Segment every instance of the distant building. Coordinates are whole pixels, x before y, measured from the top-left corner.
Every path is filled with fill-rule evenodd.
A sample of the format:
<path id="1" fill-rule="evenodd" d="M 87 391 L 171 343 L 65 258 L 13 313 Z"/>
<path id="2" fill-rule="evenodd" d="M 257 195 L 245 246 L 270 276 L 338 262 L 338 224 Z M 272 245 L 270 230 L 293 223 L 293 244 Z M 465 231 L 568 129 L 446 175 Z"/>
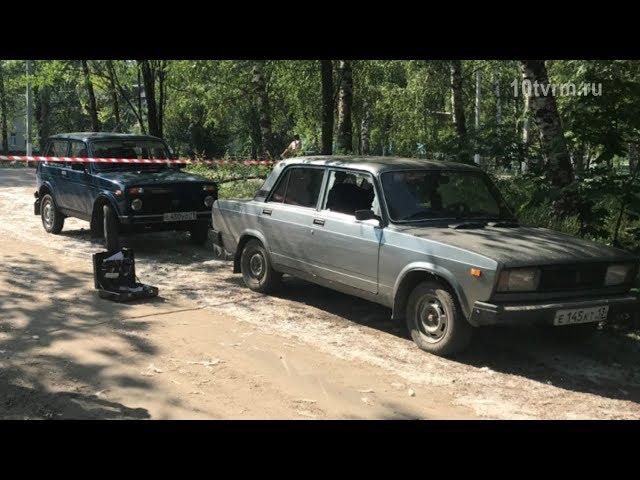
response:
<path id="1" fill-rule="evenodd" d="M 8 149 L 10 153 L 26 153 L 26 139 L 25 116 L 24 110 L 14 114 L 13 119 L 9 118 L 7 131 Z"/>

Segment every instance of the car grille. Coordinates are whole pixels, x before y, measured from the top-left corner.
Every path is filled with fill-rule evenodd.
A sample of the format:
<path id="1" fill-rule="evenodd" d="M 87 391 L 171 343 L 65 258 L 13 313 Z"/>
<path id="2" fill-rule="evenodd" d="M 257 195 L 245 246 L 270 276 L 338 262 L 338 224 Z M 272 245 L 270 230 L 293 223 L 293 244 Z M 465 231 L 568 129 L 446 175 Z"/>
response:
<path id="1" fill-rule="evenodd" d="M 604 285 L 604 281 L 608 264 L 598 263 L 590 263 L 586 264 L 562 265 L 545 266 L 541 268 L 541 276 L 540 280 L 539 291 L 554 291 L 597 288 L 602 288 Z"/>
<path id="2" fill-rule="evenodd" d="M 161 214 L 173 212 L 200 211 L 207 210 L 203 203 L 204 196 L 202 191 L 193 189 L 188 191 L 175 191 L 169 188 L 149 187 L 145 187 L 144 193 L 141 197 L 143 204 L 142 210 L 135 214 L 146 215 Z"/>

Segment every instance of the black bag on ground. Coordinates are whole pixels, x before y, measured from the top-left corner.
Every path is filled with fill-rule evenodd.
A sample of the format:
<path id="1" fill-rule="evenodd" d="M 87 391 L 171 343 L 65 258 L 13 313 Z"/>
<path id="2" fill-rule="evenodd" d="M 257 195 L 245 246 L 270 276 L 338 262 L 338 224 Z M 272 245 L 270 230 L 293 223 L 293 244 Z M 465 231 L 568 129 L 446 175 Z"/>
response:
<path id="1" fill-rule="evenodd" d="M 101 298 L 109 299 L 122 302 L 136 299 L 157 297 L 159 291 L 156 287 L 139 283 L 136 278 L 135 269 L 135 262 L 133 250 L 123 248 L 116 252 L 100 252 L 93 254 L 94 280 L 94 284 Z"/>

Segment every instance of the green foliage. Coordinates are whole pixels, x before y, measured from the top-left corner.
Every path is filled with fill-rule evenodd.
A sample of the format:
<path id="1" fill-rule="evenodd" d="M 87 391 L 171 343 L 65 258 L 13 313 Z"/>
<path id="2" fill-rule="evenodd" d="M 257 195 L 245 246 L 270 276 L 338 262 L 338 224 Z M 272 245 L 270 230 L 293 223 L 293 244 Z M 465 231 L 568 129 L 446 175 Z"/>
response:
<path id="1" fill-rule="evenodd" d="M 369 154 L 410 156 L 454 160 L 468 149 L 481 155 L 483 168 L 495 175 L 500 186 L 522 220 L 610 244 L 616 235 L 619 245 L 637 252 L 640 248 L 640 178 L 630 182 L 629 145 L 640 141 L 640 116 L 637 109 L 640 96 L 640 62 L 608 60 L 548 61 L 549 80 L 554 84 L 602 84 L 602 95 L 555 96 L 578 181 L 563 190 L 552 189 L 548 182 L 534 122 L 530 122 L 530 144 L 523 144 L 522 130 L 526 117 L 522 95 L 514 91 L 514 85 L 521 80 L 519 61 L 462 61 L 463 101 L 468 135 L 465 143 L 460 141 L 453 126 L 451 112 L 450 62 L 442 60 L 353 60 L 353 152 L 361 153 L 362 135 L 368 131 Z M 164 103 L 164 136 L 179 156 L 197 159 L 212 158 L 244 159 L 257 157 L 262 141 L 252 79 L 252 61 L 228 61 L 181 60 L 168 62 Z M 322 99 L 319 61 L 315 60 L 263 62 L 274 148 L 281 152 L 296 133 L 301 136 L 304 153 L 317 153 L 320 149 Z M 78 60 L 35 61 L 31 81 L 36 102 L 34 141 L 37 149 L 40 137 L 59 132 L 88 130 L 88 97 Z M 103 130 L 116 129 L 115 112 L 119 111 L 121 131 L 144 132 L 147 115 L 140 97 L 138 62 L 131 60 L 112 61 L 116 82 L 117 108 L 107 61 L 90 60 L 89 66 Z M 25 61 L 6 60 L 2 62 L 10 118 L 24 110 Z M 239 165 L 210 168 L 190 165 L 189 169 L 219 181 L 267 174 L 268 168 Z M 222 182 L 221 196 L 249 196 L 259 187 L 260 180 Z M 570 197 L 573 214 L 561 218 L 551 212 L 553 203 Z M 480 72 L 479 128 L 475 127 L 476 72 Z M 334 67 L 335 98 L 341 79 Z M 524 161 L 528 166 L 528 174 L 519 173 Z"/>
<path id="2" fill-rule="evenodd" d="M 219 198 L 252 198 L 264 182 L 264 178 L 270 173 L 272 167 L 264 165 L 245 165 L 241 163 L 230 164 L 211 167 L 203 164 L 192 164 L 187 167 L 186 171 L 203 176 L 219 183 Z"/>

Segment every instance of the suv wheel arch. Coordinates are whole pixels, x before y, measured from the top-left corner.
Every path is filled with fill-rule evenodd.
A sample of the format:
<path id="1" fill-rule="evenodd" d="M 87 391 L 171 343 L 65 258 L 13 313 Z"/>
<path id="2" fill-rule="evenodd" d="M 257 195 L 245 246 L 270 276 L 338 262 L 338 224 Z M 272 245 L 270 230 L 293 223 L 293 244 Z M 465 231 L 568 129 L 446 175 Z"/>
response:
<path id="1" fill-rule="evenodd" d="M 91 227 L 92 234 L 98 236 L 102 236 L 103 224 L 103 205 L 110 205 L 116 213 L 118 211 L 108 197 L 101 195 L 94 202 L 92 210 L 90 223 Z"/>

